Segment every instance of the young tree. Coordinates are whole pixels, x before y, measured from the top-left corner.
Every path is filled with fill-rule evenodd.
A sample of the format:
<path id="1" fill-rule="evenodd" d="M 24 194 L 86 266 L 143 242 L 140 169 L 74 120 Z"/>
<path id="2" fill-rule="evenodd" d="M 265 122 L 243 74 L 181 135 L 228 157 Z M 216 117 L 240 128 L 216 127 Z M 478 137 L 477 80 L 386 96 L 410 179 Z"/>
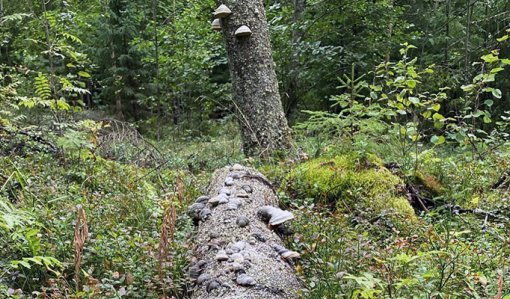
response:
<path id="1" fill-rule="evenodd" d="M 282 108 L 272 54 L 268 28 L 263 1 L 259 0 L 229 0 L 221 2 L 228 6 L 233 13 L 221 19 L 223 35 L 226 41 L 226 45 L 237 113 L 240 125 L 244 151 L 247 156 L 260 156 L 266 158 L 276 150 L 283 149 L 289 149 L 292 145 L 289 127 Z M 242 26 L 246 26 L 251 30 L 251 35 L 238 36 L 235 32 Z"/>

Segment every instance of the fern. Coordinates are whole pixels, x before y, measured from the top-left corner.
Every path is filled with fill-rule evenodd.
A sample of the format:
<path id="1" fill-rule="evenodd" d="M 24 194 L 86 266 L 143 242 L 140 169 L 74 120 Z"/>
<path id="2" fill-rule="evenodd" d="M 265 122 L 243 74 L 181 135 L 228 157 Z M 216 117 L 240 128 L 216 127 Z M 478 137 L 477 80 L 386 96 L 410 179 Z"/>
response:
<path id="1" fill-rule="evenodd" d="M 36 95 L 43 101 L 49 100 L 51 97 L 51 89 L 50 84 L 48 79 L 44 74 L 40 73 L 39 73 L 37 77 L 35 79 L 35 83 Z"/>
<path id="2" fill-rule="evenodd" d="M 18 14 L 14 14 L 2 17 L 0 20 L 0 24 L 3 24 L 10 21 L 20 21 L 24 19 L 24 18 L 31 17 L 31 14 L 23 13 L 16 13 Z"/>
<path id="3" fill-rule="evenodd" d="M 90 94 L 90 91 L 86 89 L 75 86 L 71 81 L 64 77 L 60 77 L 60 82 L 62 86 L 62 91 L 79 94 L 82 95 L 86 94 Z"/>
<path id="4" fill-rule="evenodd" d="M 81 45 L 82 44 L 84 43 L 81 40 L 81 39 L 74 35 L 70 34 L 66 32 L 62 32 L 64 33 L 61 33 L 63 37 L 72 41 Z"/>

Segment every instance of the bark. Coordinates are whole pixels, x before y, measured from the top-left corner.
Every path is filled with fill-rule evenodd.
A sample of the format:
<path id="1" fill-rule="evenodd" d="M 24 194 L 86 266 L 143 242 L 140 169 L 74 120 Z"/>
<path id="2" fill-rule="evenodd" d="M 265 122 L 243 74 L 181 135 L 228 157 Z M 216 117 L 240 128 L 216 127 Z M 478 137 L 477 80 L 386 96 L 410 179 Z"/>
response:
<path id="1" fill-rule="evenodd" d="M 226 1 L 218 1 L 218 5 L 222 3 L 226 5 L 232 10 L 232 14 L 222 20 L 222 28 L 227 50 L 235 103 L 242 136 L 244 153 L 249 156 L 260 156 L 266 158 L 279 149 L 291 149 L 290 131 L 284 113 L 279 93 L 278 84 L 273 62 L 268 27 L 262 0 L 228 0 Z M 252 32 L 252 36 L 237 38 L 234 33 L 242 25 L 248 26 Z"/>
<path id="2" fill-rule="evenodd" d="M 474 3 L 471 3 L 471 0 L 468 0 L 467 3 L 466 25 L 465 47 L 465 55 L 464 53 L 465 61 L 465 76 L 466 80 L 469 80 L 470 54 L 470 50 L 471 30 L 471 24 L 473 7 Z"/>
<path id="3" fill-rule="evenodd" d="M 276 206 L 278 200 L 271 185 L 264 176 L 250 168 L 235 165 L 219 169 L 214 175 L 208 189 L 208 197 L 201 197 L 188 210 L 193 219 L 199 223 L 198 230 L 194 240 L 196 245 L 190 269 L 190 276 L 196 282 L 191 298 L 195 299 L 214 298 L 235 298 L 239 299 L 256 298 L 270 299 L 275 298 L 297 298 L 297 291 L 301 286 L 296 276 L 291 261 L 283 258 L 277 250 L 281 250 L 282 241 L 273 229 L 283 230 L 282 226 L 270 228 L 259 216 L 259 211 L 262 206 Z M 229 193 L 228 201 L 221 204 L 213 205 L 215 196 Z M 242 228 L 239 219 L 247 220 L 247 225 Z M 223 252 L 226 260 L 220 260 L 218 255 Z M 251 278 L 251 283 L 245 284 Z"/>
<path id="4" fill-rule="evenodd" d="M 445 9 L 446 13 L 446 25 L 445 30 L 446 30 L 445 35 L 446 41 L 445 39 L 444 59 L 444 63 L 447 69 L 449 68 L 449 49 L 450 29 L 450 8 L 451 10 L 450 0 L 447 0 L 445 4 L 446 5 Z"/>

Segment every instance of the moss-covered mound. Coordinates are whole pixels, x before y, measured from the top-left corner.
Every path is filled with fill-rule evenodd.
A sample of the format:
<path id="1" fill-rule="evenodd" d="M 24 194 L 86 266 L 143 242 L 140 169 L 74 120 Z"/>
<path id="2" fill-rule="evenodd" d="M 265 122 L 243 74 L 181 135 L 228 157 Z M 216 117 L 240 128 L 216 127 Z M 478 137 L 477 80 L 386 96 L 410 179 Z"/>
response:
<path id="1" fill-rule="evenodd" d="M 342 213 L 354 213 L 359 212 L 368 213 L 375 217 L 387 214 L 393 220 L 416 220 L 414 210 L 403 195 L 403 181 L 384 167 L 382 161 L 372 154 L 362 158 L 355 154 L 347 154 L 330 158 L 319 158 L 303 163 L 292 170 L 287 176 L 282 184 L 282 188 L 294 198 L 313 198 L 316 203 L 329 205 Z"/>

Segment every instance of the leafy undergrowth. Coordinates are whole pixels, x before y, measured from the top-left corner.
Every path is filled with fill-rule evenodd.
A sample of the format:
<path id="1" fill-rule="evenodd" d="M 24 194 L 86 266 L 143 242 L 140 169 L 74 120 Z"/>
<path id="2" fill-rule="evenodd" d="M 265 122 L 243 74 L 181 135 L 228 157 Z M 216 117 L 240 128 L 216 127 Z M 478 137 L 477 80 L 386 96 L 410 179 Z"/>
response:
<path id="1" fill-rule="evenodd" d="M 191 283 L 186 276 L 192 226 L 184 212 L 189 202 L 198 196 L 215 168 L 236 162 L 254 165 L 279 186 L 282 205 L 294 212 L 296 218 L 292 226 L 294 234 L 287 239 L 288 246 L 301 253 L 302 257 L 296 264 L 297 273 L 303 280 L 302 298 L 503 298 L 510 286 L 509 276 L 510 236 L 508 221 L 509 200 L 508 183 L 492 188 L 504 171 L 510 167 L 506 148 L 482 161 L 460 152 L 431 149 L 423 151 L 416 169 L 406 168 L 408 164 L 384 149 L 371 153 L 333 144 L 322 144 L 313 151 L 314 138 L 302 138 L 301 145 L 310 153 L 316 152 L 318 157 L 300 163 L 290 160 L 268 163 L 243 158 L 235 127 L 227 126 L 214 137 L 182 137 L 166 143 L 153 143 L 159 150 L 157 161 L 146 161 L 147 155 L 138 163 L 103 158 L 94 143 L 74 143 L 78 131 L 65 134 L 60 139 L 47 137 L 61 149 L 55 152 L 36 147 L 37 142 L 5 142 L 3 148 L 9 148 L 0 159 L 0 257 L 0 297 L 24 298 L 35 295 L 59 298 L 137 298 L 188 297 Z M 406 201 L 405 183 L 413 183 L 435 205 L 428 211 L 414 211 Z M 127 139 L 117 143 L 115 157 L 125 156 L 122 151 L 136 152 Z M 85 218 L 78 216 L 81 208 L 85 213 L 89 238 L 75 240 L 75 230 L 83 232 Z M 401 163 L 396 173 L 387 169 L 383 162 Z M 78 269 L 74 261 L 77 255 L 81 258 Z"/>
<path id="2" fill-rule="evenodd" d="M 305 287 L 302 291 L 303 298 L 494 298 L 498 292 L 508 290 L 510 284 L 502 279 L 508 275 L 508 263 L 509 249 L 508 230 L 501 224 L 488 223 L 482 229 L 480 220 L 466 217 L 461 220 L 452 215 L 442 215 L 432 213 L 423 218 L 425 224 L 416 228 L 413 235 L 390 234 L 383 240 L 375 240 L 372 236 L 372 229 L 368 223 L 352 225 L 345 218 L 305 206 L 298 208 L 295 237 L 290 242 L 294 248 L 302 252 L 302 259 L 296 268 L 305 281 Z"/>
<path id="3" fill-rule="evenodd" d="M 63 156 L 28 152 L 25 156 L 9 156 L 0 158 L 2 181 L 0 219 L 0 257 L 0 296 L 26 297 L 31 294 L 59 298 L 77 297 L 114 298 L 125 296 L 133 298 L 155 298 L 168 294 L 185 294 L 189 284 L 185 278 L 186 258 L 188 246 L 186 236 L 191 230 L 190 220 L 183 215 L 188 199 L 196 196 L 195 177 L 186 173 L 165 168 L 158 169 L 137 167 L 107 160 L 100 157 L 82 158 L 67 154 Z M 164 213 L 169 206 L 175 206 L 178 214 L 173 226 L 177 228 L 174 240 L 167 245 L 168 256 L 161 256 L 159 252 L 161 225 Z M 78 208 L 85 212 L 88 235 L 83 242 L 80 267 L 75 266 L 77 242 L 75 235 Z M 184 180 L 183 197 L 175 194 L 177 176 Z M 76 276 L 81 286 L 77 286 Z"/>
<path id="4" fill-rule="evenodd" d="M 508 212 L 510 208 L 510 185 L 494 189 L 494 184 L 508 167 L 507 152 L 502 151 L 484 160 L 472 159 L 467 155 L 431 150 L 424 151 L 418 170 L 406 172 L 404 167 L 400 167 L 397 176 L 382 168 L 381 160 L 370 155 L 364 161 L 357 153 L 333 150 L 324 157 L 278 169 L 266 168 L 266 172 L 272 179 L 281 181 L 282 201 L 298 215 L 293 227 L 296 233 L 289 239 L 289 246 L 303 254 L 296 267 L 305 284 L 302 293 L 302 298 L 510 298 L 510 283 L 506 278 L 510 273 L 510 237 Z M 428 211 L 416 211 L 419 221 L 396 221 L 395 215 L 409 215 L 409 207 L 396 210 L 391 201 L 407 194 L 398 192 L 398 186 L 405 181 L 416 186 L 435 205 Z M 389 215 L 387 210 L 393 206 L 395 213 Z M 380 202 L 387 203 L 382 210 Z"/>

